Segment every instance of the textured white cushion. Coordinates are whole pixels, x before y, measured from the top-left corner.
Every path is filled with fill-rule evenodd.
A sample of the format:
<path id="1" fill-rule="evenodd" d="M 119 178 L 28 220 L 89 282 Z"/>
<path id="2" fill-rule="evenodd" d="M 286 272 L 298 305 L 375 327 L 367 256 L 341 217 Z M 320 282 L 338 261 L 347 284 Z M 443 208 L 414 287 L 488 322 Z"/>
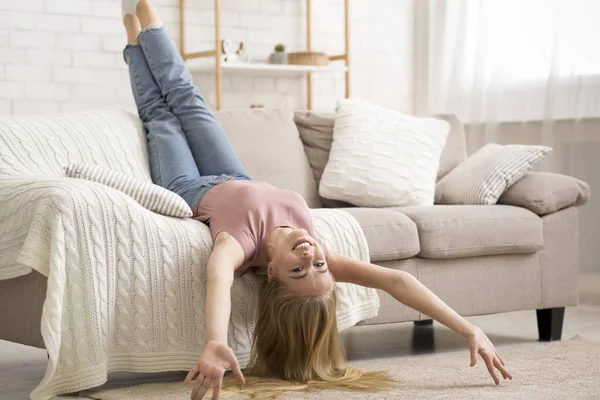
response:
<path id="1" fill-rule="evenodd" d="M 193 214 L 191 209 L 184 199 L 175 193 L 155 184 L 144 182 L 122 173 L 94 164 L 72 164 L 64 168 L 65 175 L 69 177 L 83 179 L 101 183 L 116 189 L 130 196 L 141 205 L 149 210 L 163 215 L 182 218 L 191 217 Z"/>
<path id="2" fill-rule="evenodd" d="M 369 207 L 378 207 L 420 205 L 433 205 L 436 178 L 440 161 L 440 156 L 448 135 L 450 125 L 445 121 L 434 118 L 419 118 L 375 105 L 359 99 L 346 99 L 339 102 L 336 114 L 331 152 L 320 182 L 319 193 L 323 198 L 345 201 L 358 206 Z"/>
<path id="3" fill-rule="evenodd" d="M 481 148 L 445 176 L 437 183 L 435 199 L 436 204 L 482 204 L 487 205 L 496 204 L 500 196 L 512 185 L 520 179 L 553 149 L 549 147 L 540 145 L 536 146 L 512 144 L 508 145 L 502 145 L 491 143 Z"/>

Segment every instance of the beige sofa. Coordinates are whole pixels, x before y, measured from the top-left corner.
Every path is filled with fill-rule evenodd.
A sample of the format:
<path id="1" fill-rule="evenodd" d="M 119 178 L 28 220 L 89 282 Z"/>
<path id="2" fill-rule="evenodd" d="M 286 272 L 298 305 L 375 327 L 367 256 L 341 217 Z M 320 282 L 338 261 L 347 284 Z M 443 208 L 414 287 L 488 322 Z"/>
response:
<path id="1" fill-rule="evenodd" d="M 388 268 L 403 270 L 412 274 L 459 313 L 466 316 L 498 313 L 519 310 L 537 310 L 539 333 L 541 340 L 560 340 L 564 307 L 578 305 L 577 274 L 579 261 L 578 218 L 577 206 L 585 203 L 589 196 L 589 187 L 583 182 L 567 176 L 535 172 L 530 173 L 501 197 L 499 205 L 439 205 L 423 207 L 357 208 L 342 203 L 320 198 L 317 190 L 320 177 L 327 160 L 333 132 L 334 115 L 302 111 L 297 113 L 262 110 L 241 110 L 216 113 L 251 176 L 300 193 L 311 207 L 340 207 L 354 216 L 362 226 L 369 245 L 372 262 Z M 0 282 L 0 314 L 4 320 L 0 327 L 0 339 L 44 348 L 39 325 L 45 294 L 46 280 L 40 273 L 33 272 L 27 275 Z M 451 122 L 452 128 L 441 158 L 438 178 L 442 177 L 467 157 L 462 125 L 453 116 L 439 116 Z M 378 316 L 360 324 L 376 324 L 407 321 L 430 321 L 428 317 L 397 302 L 384 292 L 380 292 L 381 308 Z"/>

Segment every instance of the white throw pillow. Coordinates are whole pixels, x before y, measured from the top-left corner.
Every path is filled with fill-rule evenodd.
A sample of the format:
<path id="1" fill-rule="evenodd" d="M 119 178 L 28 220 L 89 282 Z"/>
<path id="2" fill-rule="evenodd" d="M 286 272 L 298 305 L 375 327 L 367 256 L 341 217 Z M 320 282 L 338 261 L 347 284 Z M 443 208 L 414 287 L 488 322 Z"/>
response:
<path id="1" fill-rule="evenodd" d="M 64 168 L 65 175 L 74 178 L 78 178 L 101 183 L 116 189 L 130 196 L 141 205 L 149 210 L 162 215 L 183 218 L 192 216 L 193 214 L 191 209 L 184 199 L 175 193 L 155 184 L 143 182 L 137 179 L 119 172 L 94 164 L 72 164 Z"/>
<path id="2" fill-rule="evenodd" d="M 319 193 L 324 198 L 343 201 L 364 207 L 378 207 L 420 205 L 433 205 L 435 186 L 441 154 L 447 138 L 450 126 L 446 121 L 434 118 L 419 118 L 369 103 L 363 100 L 353 98 L 339 101 L 337 109 L 331 151 L 319 185 Z"/>
<path id="3" fill-rule="evenodd" d="M 437 182 L 435 200 L 436 204 L 478 204 L 491 205 L 496 203 L 501 195 L 520 179 L 551 151 L 550 147 L 544 146 L 518 145 L 502 145 L 491 143 L 481 148 Z"/>

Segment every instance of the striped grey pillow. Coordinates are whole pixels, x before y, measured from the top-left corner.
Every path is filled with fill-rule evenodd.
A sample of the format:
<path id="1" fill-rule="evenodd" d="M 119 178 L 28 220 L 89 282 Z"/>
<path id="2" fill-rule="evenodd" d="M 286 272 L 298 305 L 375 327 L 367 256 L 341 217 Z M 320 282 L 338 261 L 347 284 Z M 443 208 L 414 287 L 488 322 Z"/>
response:
<path id="1" fill-rule="evenodd" d="M 87 164 L 72 164 L 63 168 L 66 176 L 70 177 L 83 179 L 101 183 L 116 189 L 130 196 L 141 205 L 147 209 L 156 213 L 168 216 L 183 218 L 192 216 L 193 214 L 191 209 L 184 199 L 175 193 L 155 184 L 143 182 L 137 179 L 122 173 L 93 164 Z"/>
<path id="2" fill-rule="evenodd" d="M 491 143 L 481 148 L 436 183 L 435 204 L 483 204 L 488 205 L 495 204 L 500 196 L 512 185 L 522 177 L 552 150 L 550 147 L 539 145 L 534 146 L 513 144 L 509 145 L 502 145 Z"/>

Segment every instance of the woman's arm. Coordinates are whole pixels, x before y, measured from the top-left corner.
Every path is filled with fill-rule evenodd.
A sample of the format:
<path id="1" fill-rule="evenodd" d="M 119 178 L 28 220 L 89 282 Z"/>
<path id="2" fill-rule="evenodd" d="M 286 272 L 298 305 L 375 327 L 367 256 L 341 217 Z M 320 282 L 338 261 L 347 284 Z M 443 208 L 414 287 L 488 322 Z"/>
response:
<path id="1" fill-rule="evenodd" d="M 327 260 L 328 266 L 337 282 L 346 282 L 383 290 L 400 302 L 436 320 L 466 338 L 469 342 L 471 353 L 471 366 L 475 365 L 477 359 L 476 354 L 480 354 L 484 360 L 488 369 L 497 385 L 499 381 L 495 373 L 494 366 L 500 370 L 505 379 L 512 377 L 504 367 L 504 363 L 487 337 L 480 329 L 463 318 L 409 273 L 379 266 L 355 259 L 333 252 Z"/>
<path id="2" fill-rule="evenodd" d="M 431 317 L 449 328 L 465 337 L 472 333 L 474 326 L 464 319 L 409 273 L 379 266 L 345 256 L 334 252 L 328 259 L 328 265 L 336 281 L 353 283 L 368 287 L 384 290 L 401 303 Z"/>
<path id="3" fill-rule="evenodd" d="M 244 261 L 244 252 L 240 244 L 229 234 L 223 232 L 216 236 L 212 252 L 209 258 L 207 271 L 208 273 L 205 312 L 207 336 L 207 341 L 198 361 L 185 378 L 186 384 L 198 373 L 191 396 L 192 400 L 200 400 L 213 383 L 213 399 L 217 399 L 220 393 L 223 376 L 226 370 L 232 370 L 234 375 L 241 385 L 245 382 L 237 359 L 226 341 L 231 309 L 231 302 L 230 293 L 235 271 Z"/>
<path id="4" fill-rule="evenodd" d="M 207 283 L 206 306 L 205 311 L 206 315 L 207 341 L 213 340 L 227 343 L 227 332 L 229 323 L 231 308 L 231 288 L 234 276 L 234 271 L 243 263 L 244 257 L 244 252 L 240 244 L 230 235 L 225 232 L 221 232 L 215 240 L 212 252 L 209 258 L 207 270 L 208 275 Z"/>

